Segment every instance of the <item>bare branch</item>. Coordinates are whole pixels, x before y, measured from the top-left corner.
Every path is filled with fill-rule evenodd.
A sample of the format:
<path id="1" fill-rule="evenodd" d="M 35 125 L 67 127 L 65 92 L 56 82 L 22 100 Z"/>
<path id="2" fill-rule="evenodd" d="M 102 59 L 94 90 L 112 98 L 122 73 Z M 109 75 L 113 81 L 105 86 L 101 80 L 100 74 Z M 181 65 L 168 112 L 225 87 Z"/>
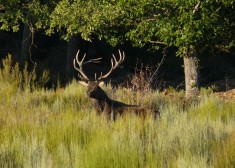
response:
<path id="1" fill-rule="evenodd" d="M 154 41 L 150 40 L 147 42 L 154 44 L 168 45 L 167 44 L 167 43 L 159 41 Z"/>
<path id="2" fill-rule="evenodd" d="M 193 14 L 195 14 L 195 13 L 199 8 L 201 2 L 199 1 L 201 0 L 199 0 L 195 7 L 194 6 Z"/>

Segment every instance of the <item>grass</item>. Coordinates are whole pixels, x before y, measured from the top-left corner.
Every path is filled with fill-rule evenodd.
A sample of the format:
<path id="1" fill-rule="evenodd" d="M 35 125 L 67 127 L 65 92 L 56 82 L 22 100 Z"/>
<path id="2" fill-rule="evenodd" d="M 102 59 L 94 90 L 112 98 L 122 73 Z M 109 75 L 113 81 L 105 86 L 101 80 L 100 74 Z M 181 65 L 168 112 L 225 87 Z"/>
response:
<path id="1" fill-rule="evenodd" d="M 59 88 L 55 90 L 45 89 L 35 84 L 36 80 L 30 82 L 30 78 L 25 75 L 24 80 L 12 80 L 22 77 L 24 72 L 17 71 L 17 76 L 13 68 L 7 67 L 8 62 L 0 71 L 0 167 L 81 167 L 85 168 L 96 167 L 193 167 L 235 167 L 235 104 L 231 102 L 224 102 L 209 94 L 202 94 L 200 100 L 196 103 L 189 104 L 187 108 L 183 108 L 183 94 L 180 92 L 171 91 L 172 94 L 166 96 L 158 92 L 150 91 L 144 94 L 121 88 L 117 88 L 113 90 L 108 86 L 104 88 L 111 97 L 127 103 L 137 103 L 142 102 L 143 105 L 160 107 L 161 113 L 161 118 L 154 120 L 149 117 L 144 121 L 138 117 L 129 116 L 119 119 L 115 122 L 108 122 L 102 117 L 96 116 L 90 101 L 85 94 L 85 89 L 75 81 L 69 84 L 64 88 Z"/>

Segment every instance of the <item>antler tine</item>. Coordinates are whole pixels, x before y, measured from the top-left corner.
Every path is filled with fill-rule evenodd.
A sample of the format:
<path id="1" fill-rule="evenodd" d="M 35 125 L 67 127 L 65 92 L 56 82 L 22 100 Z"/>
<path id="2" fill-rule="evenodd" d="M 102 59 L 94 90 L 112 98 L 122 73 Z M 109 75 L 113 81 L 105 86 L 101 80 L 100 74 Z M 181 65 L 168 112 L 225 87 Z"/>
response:
<path id="1" fill-rule="evenodd" d="M 75 70 L 77 70 L 79 72 L 78 75 L 81 79 L 86 79 L 84 80 L 90 81 L 90 80 L 87 76 L 83 71 L 83 65 L 90 63 L 99 63 L 102 58 L 102 57 L 94 59 L 90 59 L 90 60 L 84 62 L 84 61 L 86 57 L 86 52 L 84 55 L 82 59 L 81 60 L 80 62 L 78 57 L 79 57 L 80 50 L 78 50 L 74 60 L 73 63 Z M 76 65 L 77 63 L 78 67 Z"/>
<path id="2" fill-rule="evenodd" d="M 86 55 L 85 53 L 81 61 L 79 61 L 78 56 L 80 51 L 79 49 L 73 62 L 73 63 L 75 70 L 76 70 L 81 74 L 78 74 L 79 77 L 88 81 L 89 81 L 89 79 L 85 74 L 83 71 L 82 67 L 84 59 L 85 59 Z M 79 69 L 76 65 L 76 62 L 79 66 Z"/>
<path id="3" fill-rule="evenodd" d="M 81 67 L 82 67 L 83 62 L 86 56 L 86 52 L 84 55 L 81 61 L 79 61 L 78 56 L 80 52 L 80 51 L 79 49 L 76 55 L 76 60 L 80 68 Z"/>
<path id="4" fill-rule="evenodd" d="M 123 52 L 122 54 L 120 50 L 119 49 L 119 58 L 118 62 L 114 54 L 112 54 L 113 58 L 111 58 L 111 68 L 108 73 L 107 73 L 104 75 L 103 76 L 101 72 L 101 76 L 97 79 L 99 80 L 107 78 L 112 72 L 114 70 L 124 61 L 125 57 L 125 53 Z"/>
<path id="5" fill-rule="evenodd" d="M 123 50 L 122 62 L 123 62 L 125 58 L 125 54 Z M 119 52 L 120 57 L 121 56 L 121 52 L 122 51 L 118 50 Z"/>

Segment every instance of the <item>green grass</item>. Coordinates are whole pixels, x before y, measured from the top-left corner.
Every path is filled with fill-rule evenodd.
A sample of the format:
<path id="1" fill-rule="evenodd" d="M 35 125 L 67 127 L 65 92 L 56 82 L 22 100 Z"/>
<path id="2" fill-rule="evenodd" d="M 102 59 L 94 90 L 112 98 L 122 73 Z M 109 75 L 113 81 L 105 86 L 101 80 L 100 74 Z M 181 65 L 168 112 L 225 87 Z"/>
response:
<path id="1" fill-rule="evenodd" d="M 98 167 L 121 167 L 119 168 L 128 167 L 187 167 L 235 167 L 235 104 L 222 101 L 209 94 L 202 94 L 199 101 L 189 104 L 187 108 L 183 108 L 183 93 L 179 92 L 171 91 L 171 96 L 166 96 L 158 92 L 149 91 L 148 93 L 131 92 L 130 90 L 119 88 L 112 90 L 110 86 L 104 88 L 111 97 L 127 103 L 140 103 L 146 106 L 150 106 L 159 107 L 161 111 L 161 118 L 155 120 L 150 117 L 143 121 L 140 117 L 127 116 L 124 118 L 120 118 L 115 122 L 107 122 L 104 117 L 96 116 L 91 104 L 90 100 L 86 97 L 84 88 L 74 81 L 65 87 L 54 90 L 47 89 L 34 85 L 35 81 L 30 84 L 28 77 L 26 75 L 27 83 L 11 79 L 23 76 L 19 71 L 17 75 L 12 75 L 13 70 L 6 71 L 3 67 L 0 74 L 0 167 L 75 167 L 89 168 Z"/>

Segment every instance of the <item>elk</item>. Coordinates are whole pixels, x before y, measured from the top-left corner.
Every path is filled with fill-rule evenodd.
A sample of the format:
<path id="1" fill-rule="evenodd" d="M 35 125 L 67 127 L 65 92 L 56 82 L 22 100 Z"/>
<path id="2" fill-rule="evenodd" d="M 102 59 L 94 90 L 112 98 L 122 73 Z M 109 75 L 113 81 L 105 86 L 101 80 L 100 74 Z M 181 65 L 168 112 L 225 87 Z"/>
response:
<path id="1" fill-rule="evenodd" d="M 79 49 L 74 59 L 73 64 L 75 69 L 78 73 L 78 77 L 82 80 L 78 82 L 87 88 L 87 94 L 92 100 L 93 98 L 93 106 L 95 110 L 98 115 L 104 114 L 107 118 L 107 119 L 111 119 L 116 120 L 118 116 L 122 116 L 128 113 L 133 113 L 137 115 L 142 116 L 144 119 L 147 115 L 147 109 L 138 105 L 131 105 L 110 99 L 103 89 L 101 87 L 102 83 L 103 85 L 103 80 L 104 80 L 123 62 L 125 58 L 125 53 L 119 50 L 119 59 L 118 61 L 114 54 L 112 54 L 111 63 L 111 67 L 109 71 L 104 75 L 101 73 L 101 75 L 97 78 L 95 73 L 95 79 L 93 80 L 89 79 L 87 75 L 84 73 L 83 69 L 83 65 L 90 63 L 100 63 L 101 58 L 91 59 L 87 61 L 84 62 L 85 58 L 86 58 L 86 54 L 84 54 L 84 55 L 80 61 L 79 60 L 79 54 L 80 50 Z M 156 118 L 159 114 L 158 110 L 152 110 L 154 117 Z"/>

